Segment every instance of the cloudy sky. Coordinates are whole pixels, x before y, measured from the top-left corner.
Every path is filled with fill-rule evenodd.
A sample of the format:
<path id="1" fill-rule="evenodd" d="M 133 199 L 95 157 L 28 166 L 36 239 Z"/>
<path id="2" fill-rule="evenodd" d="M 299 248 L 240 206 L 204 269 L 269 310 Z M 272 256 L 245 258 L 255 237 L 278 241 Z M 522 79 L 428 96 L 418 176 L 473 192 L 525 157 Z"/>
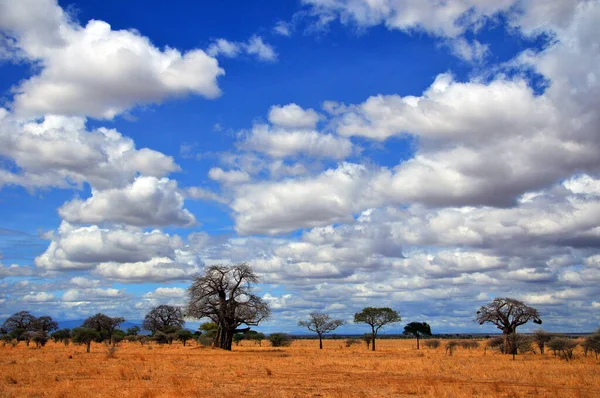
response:
<path id="1" fill-rule="evenodd" d="M 589 331 L 600 324 L 600 111 L 600 2 L 595 0 L 277 0 L 254 2 L 235 0 L 192 2 L 133 0 L 0 0 L 0 319 L 22 309 L 63 319 L 82 319 L 98 311 L 139 321 L 153 305 L 185 303 L 190 278 L 208 264 L 249 262 L 264 281 L 256 290 L 273 308 L 273 318 L 259 330 L 298 332 L 296 322 L 314 310 L 347 320 L 364 306 L 389 306 L 399 311 L 405 322 L 428 321 L 435 332 L 492 332 L 472 322 L 476 309 L 496 297 L 514 297 L 540 309 L 546 330 Z M 348 324 L 341 332 L 364 332 L 363 328 Z"/>

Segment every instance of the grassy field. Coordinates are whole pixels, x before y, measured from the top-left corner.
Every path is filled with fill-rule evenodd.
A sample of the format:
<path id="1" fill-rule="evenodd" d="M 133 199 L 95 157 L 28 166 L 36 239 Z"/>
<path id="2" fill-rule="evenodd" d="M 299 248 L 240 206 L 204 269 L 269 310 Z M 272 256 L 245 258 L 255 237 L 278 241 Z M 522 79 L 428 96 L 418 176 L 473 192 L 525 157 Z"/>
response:
<path id="1" fill-rule="evenodd" d="M 21 343 L 15 347 L 0 347 L 0 397 L 296 397 L 392 397 L 415 396 L 438 397 L 527 397 L 532 396 L 555 397 L 600 397 L 600 361 L 577 350 L 575 359 L 568 363 L 551 355 L 519 355 L 515 362 L 509 357 L 481 348 L 470 350 L 458 348 L 452 356 L 446 356 L 443 348 L 416 350 L 414 340 L 378 340 L 378 352 L 369 352 L 363 344 L 346 348 L 343 341 L 326 340 L 323 351 L 318 350 L 318 341 L 294 341 L 291 347 L 273 348 L 266 343 L 261 347 L 245 341 L 231 352 L 191 345 L 141 346 L 136 343 L 122 343 L 111 358 L 105 345 L 93 344 L 91 353 L 86 354 L 83 346 L 55 344 L 51 342 L 39 350 Z"/>

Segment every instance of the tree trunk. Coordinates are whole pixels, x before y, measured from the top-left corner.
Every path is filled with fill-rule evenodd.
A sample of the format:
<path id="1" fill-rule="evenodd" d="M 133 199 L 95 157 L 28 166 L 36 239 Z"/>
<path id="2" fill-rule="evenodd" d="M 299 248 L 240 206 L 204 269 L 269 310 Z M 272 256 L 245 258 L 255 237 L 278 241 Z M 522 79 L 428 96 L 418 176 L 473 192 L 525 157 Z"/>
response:
<path id="1" fill-rule="evenodd" d="M 376 349 L 376 344 L 375 342 L 376 338 L 376 334 L 374 330 L 372 332 L 372 351 L 375 351 Z"/>
<path id="2" fill-rule="evenodd" d="M 420 347 L 419 341 L 419 337 L 418 335 L 416 336 L 417 342 L 417 348 L 419 351 Z"/>
<path id="3" fill-rule="evenodd" d="M 318 348 L 323 349 L 322 336 L 321 334 L 317 335 L 319 336 L 319 343 L 320 347 Z"/>
<path id="4" fill-rule="evenodd" d="M 232 343 L 233 339 L 234 329 L 227 329 L 223 328 L 221 334 L 221 340 L 219 346 L 222 349 L 231 351 L 232 347 Z"/>
<path id="5" fill-rule="evenodd" d="M 90 351 L 91 342 L 88 342 L 86 345 L 86 352 L 89 353 Z"/>

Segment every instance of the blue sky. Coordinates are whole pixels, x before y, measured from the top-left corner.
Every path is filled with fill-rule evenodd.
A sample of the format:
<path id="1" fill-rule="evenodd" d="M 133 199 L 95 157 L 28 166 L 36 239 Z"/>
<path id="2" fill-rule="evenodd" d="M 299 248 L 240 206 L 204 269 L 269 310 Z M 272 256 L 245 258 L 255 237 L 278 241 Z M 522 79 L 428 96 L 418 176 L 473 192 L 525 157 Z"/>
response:
<path id="1" fill-rule="evenodd" d="M 472 321 L 475 310 L 495 297 L 516 297 L 540 309 L 546 330 L 587 331 L 598 326 L 600 266 L 600 188 L 598 152 L 600 54 L 594 28 L 600 15 L 599 1 L 420 1 L 312 0 L 249 2 L 238 1 L 206 2 L 110 1 L 0 0 L 0 319 L 22 309 L 63 319 L 80 319 L 99 311 L 136 320 L 157 304 L 185 305 L 185 289 L 206 264 L 248 262 L 261 274 L 260 295 L 272 304 L 273 316 L 260 330 L 298 332 L 296 322 L 316 310 L 348 321 L 364 306 L 391 306 L 400 312 L 404 321 L 428 321 L 437 332 L 489 332 Z M 350 323 L 341 331 L 360 332 L 361 328 Z"/>

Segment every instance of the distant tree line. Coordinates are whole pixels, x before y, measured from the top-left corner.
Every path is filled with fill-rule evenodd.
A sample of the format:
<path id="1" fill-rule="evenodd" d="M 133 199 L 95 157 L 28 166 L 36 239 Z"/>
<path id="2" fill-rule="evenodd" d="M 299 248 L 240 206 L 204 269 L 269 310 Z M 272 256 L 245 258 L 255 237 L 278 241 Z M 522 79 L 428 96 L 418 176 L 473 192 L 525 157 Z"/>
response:
<path id="1" fill-rule="evenodd" d="M 80 327 L 58 330 L 58 323 L 48 316 L 36 317 L 26 311 L 17 312 L 8 318 L 0 329 L 0 338 L 3 344 L 15 345 L 22 340 L 28 347 L 33 341 L 38 349 L 42 347 L 50 340 L 67 345 L 71 342 L 84 345 L 88 353 L 93 342 L 115 346 L 124 340 L 145 344 L 152 341 L 158 344 L 171 344 L 177 340 L 185 346 L 193 339 L 200 345 L 217 347 L 227 350 L 245 340 L 251 341 L 260 346 L 263 340 L 268 340 L 274 348 L 290 345 L 293 339 L 287 333 L 273 333 L 268 336 L 250 329 L 270 316 L 269 304 L 253 293 L 253 285 L 258 282 L 258 277 L 248 264 L 243 263 L 231 266 L 219 265 L 207 267 L 204 274 L 195 277 L 191 286 L 188 290 L 189 302 L 186 309 L 169 305 L 160 305 L 153 308 L 146 314 L 141 327 L 135 326 L 123 331 L 118 327 L 126 321 L 121 317 L 113 317 L 100 313 L 85 319 Z M 516 329 L 530 321 L 539 324 L 543 323 L 538 311 L 520 301 L 510 298 L 496 298 L 490 303 L 480 308 L 475 319 L 479 324 L 491 323 L 502 331 L 502 336 L 488 339 L 485 349 L 496 349 L 505 354 L 515 355 L 526 352 L 534 352 L 535 345 L 542 355 L 547 350 L 568 361 L 573 358 L 573 351 L 578 344 L 575 340 L 539 330 L 530 336 L 518 334 Z M 377 338 L 384 327 L 401 321 L 401 315 L 389 307 L 368 307 L 354 314 L 354 323 L 367 324 L 371 331 L 361 338 L 369 350 L 375 351 Z M 307 319 L 298 321 L 298 325 L 315 333 L 319 341 L 319 349 L 323 349 L 323 337 L 346 323 L 342 320 L 333 318 L 327 313 L 311 312 Z M 410 322 L 404 328 L 403 335 L 416 338 L 416 348 L 420 349 L 420 339 L 433 336 L 430 325 L 425 322 Z M 580 343 L 585 355 L 591 354 L 597 357 L 600 352 L 600 329 Z M 451 355 L 456 348 L 473 349 L 479 346 L 478 341 L 450 340 L 445 345 L 446 354 Z M 184 328 L 186 317 L 211 320 L 204 323 L 194 332 Z M 425 340 L 426 347 L 435 348 L 441 346 L 438 339 Z M 346 347 L 358 343 L 360 339 L 352 338 L 346 340 Z M 149 332 L 143 335 L 142 330 Z"/>

